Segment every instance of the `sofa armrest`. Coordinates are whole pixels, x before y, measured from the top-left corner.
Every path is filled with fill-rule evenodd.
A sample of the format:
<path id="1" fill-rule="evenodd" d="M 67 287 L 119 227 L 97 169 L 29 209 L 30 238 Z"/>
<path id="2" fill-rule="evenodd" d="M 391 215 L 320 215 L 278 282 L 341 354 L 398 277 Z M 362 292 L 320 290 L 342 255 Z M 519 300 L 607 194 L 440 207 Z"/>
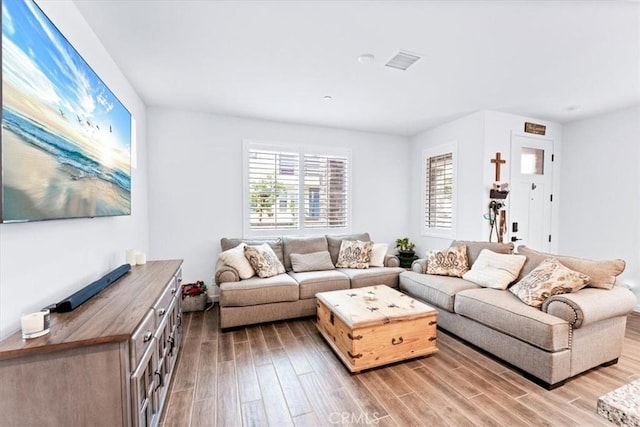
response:
<path id="1" fill-rule="evenodd" d="M 411 266 L 412 271 L 423 274 L 426 274 L 427 268 L 427 259 L 418 259 L 414 261 L 413 262 Z"/>
<path id="2" fill-rule="evenodd" d="M 609 290 L 593 288 L 585 288 L 577 292 L 552 296 L 545 301 L 541 307 L 542 311 L 563 319 L 567 321 L 576 329 L 582 326 L 607 319 L 626 315 L 633 311 L 637 303 L 635 295 L 629 290 L 620 286 L 615 286 Z"/>
<path id="3" fill-rule="evenodd" d="M 240 281 L 239 275 L 236 269 L 225 264 L 219 259 L 216 265 L 215 278 L 215 282 L 218 287 L 221 283 L 230 282 L 235 282 Z"/>
<path id="4" fill-rule="evenodd" d="M 384 265 L 386 267 L 398 267 L 400 264 L 399 258 L 395 255 L 391 255 L 387 254 L 386 256 L 385 254 Z"/>

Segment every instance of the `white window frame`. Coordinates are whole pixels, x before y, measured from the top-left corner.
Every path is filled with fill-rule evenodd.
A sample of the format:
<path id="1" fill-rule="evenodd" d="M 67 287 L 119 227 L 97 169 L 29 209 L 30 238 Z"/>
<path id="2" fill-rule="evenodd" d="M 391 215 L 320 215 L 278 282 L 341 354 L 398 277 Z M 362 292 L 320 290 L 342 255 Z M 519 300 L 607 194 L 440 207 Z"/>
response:
<path id="1" fill-rule="evenodd" d="M 243 237 L 247 238 L 256 237 L 266 237 L 288 235 L 351 234 L 352 214 L 352 202 L 353 194 L 352 190 L 353 172 L 353 166 L 351 150 L 342 148 L 313 146 L 293 143 L 273 142 L 254 140 L 243 140 L 243 184 L 242 198 L 243 210 Z M 293 152 L 298 154 L 300 159 L 299 180 L 298 217 L 300 221 L 297 228 L 289 229 L 270 229 L 260 230 L 252 229 L 250 225 L 250 215 L 251 209 L 250 205 L 249 166 L 249 152 L 254 149 L 276 151 Z M 347 225 L 343 227 L 317 228 L 305 228 L 304 217 L 305 198 L 304 189 L 304 155 L 335 156 L 346 157 L 348 162 L 347 191 L 347 214 L 346 219 Z"/>
<path id="2" fill-rule="evenodd" d="M 457 162 L 458 158 L 457 153 L 457 140 L 456 140 L 423 150 L 422 155 L 421 178 L 422 182 L 421 187 L 421 205 L 422 209 L 420 217 L 421 223 L 421 234 L 424 236 L 455 239 L 457 232 L 457 195 L 458 191 L 457 179 L 458 173 Z M 427 204 L 426 198 L 427 190 L 426 181 L 427 183 L 427 159 L 438 156 L 448 154 L 452 154 L 452 209 L 451 228 L 447 229 L 427 226 L 426 210 Z"/>

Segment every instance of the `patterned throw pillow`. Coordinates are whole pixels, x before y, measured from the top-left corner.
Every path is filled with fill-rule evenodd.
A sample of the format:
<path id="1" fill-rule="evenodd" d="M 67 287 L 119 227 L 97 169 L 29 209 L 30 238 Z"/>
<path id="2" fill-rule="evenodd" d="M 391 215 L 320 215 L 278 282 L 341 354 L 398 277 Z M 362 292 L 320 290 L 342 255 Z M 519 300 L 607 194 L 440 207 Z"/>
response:
<path id="1" fill-rule="evenodd" d="M 255 275 L 255 271 L 247 259 L 244 254 L 244 249 L 247 245 L 241 242 L 238 246 L 220 253 L 219 257 L 223 262 L 224 264 L 233 268 L 238 272 L 239 279 L 247 279 L 252 277 Z"/>
<path id="2" fill-rule="evenodd" d="M 466 245 L 460 245 L 458 246 L 453 246 L 439 251 L 431 250 L 426 252 L 427 264 L 427 274 L 452 276 L 457 277 L 462 277 L 463 274 L 469 270 Z"/>
<path id="3" fill-rule="evenodd" d="M 483 249 L 480 253 L 469 271 L 462 276 L 465 280 L 470 281 L 483 287 L 506 290 L 509 284 L 515 281 L 526 260 L 525 255 L 507 254 L 503 254 L 494 252 L 488 249 Z"/>
<path id="4" fill-rule="evenodd" d="M 275 275 L 285 273 L 285 269 L 281 262 L 280 262 L 272 248 L 266 243 L 258 246 L 246 246 L 244 249 L 244 254 L 253 268 L 260 278 L 265 278 L 275 276 Z"/>
<path id="5" fill-rule="evenodd" d="M 590 277 L 582 273 L 577 272 L 570 269 L 561 264 L 557 258 L 548 258 L 543 261 L 526 276 L 509 289 L 514 294 L 525 303 L 531 306 L 539 308 L 547 298 L 555 295 L 573 292 L 583 288 L 589 283 Z"/>
<path id="6" fill-rule="evenodd" d="M 343 240 L 341 244 L 340 250 L 336 267 L 341 268 L 348 268 L 365 269 L 369 267 L 370 255 L 373 243 L 369 241 L 367 242 L 357 240 L 355 241 Z"/>

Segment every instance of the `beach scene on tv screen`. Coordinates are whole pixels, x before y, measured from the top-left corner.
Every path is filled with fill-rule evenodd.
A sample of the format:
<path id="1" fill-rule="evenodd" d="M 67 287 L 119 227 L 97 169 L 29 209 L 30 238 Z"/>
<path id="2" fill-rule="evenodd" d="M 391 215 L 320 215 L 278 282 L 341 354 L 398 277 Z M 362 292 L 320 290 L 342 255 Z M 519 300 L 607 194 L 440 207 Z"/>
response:
<path id="1" fill-rule="evenodd" d="M 2 1 L 2 164 L 2 221 L 6 222 L 85 217 L 127 215 L 131 213 L 131 115 L 33 1 Z"/>

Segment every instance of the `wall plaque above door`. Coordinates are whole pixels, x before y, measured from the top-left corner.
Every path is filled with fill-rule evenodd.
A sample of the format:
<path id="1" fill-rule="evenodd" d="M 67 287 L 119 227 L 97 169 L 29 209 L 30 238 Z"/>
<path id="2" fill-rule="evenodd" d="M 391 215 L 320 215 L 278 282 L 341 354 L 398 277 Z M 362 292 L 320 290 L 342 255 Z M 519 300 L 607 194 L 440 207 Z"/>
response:
<path id="1" fill-rule="evenodd" d="M 541 135 L 545 135 L 546 131 L 546 126 L 544 125 L 529 122 L 525 122 L 524 132 L 529 133 Z"/>

